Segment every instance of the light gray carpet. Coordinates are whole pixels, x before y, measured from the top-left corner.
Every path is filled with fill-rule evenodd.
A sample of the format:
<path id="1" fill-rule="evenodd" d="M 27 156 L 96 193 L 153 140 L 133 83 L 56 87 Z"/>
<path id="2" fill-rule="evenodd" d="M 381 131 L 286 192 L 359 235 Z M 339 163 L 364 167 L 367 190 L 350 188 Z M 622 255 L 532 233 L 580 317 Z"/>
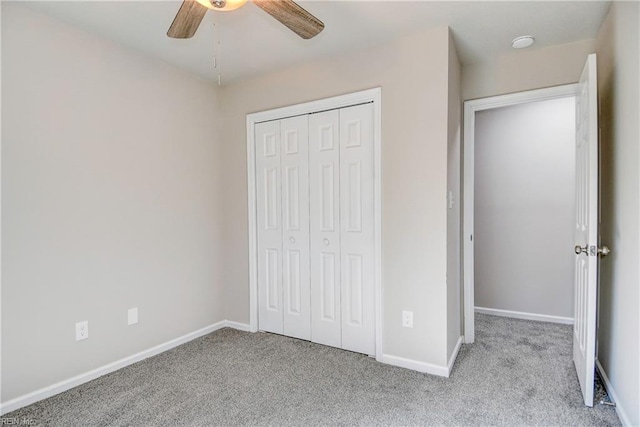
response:
<path id="1" fill-rule="evenodd" d="M 584 407 L 571 358 L 571 330 L 569 326 L 478 315 L 476 325 L 476 343 L 462 347 L 450 378 L 446 379 L 381 364 L 365 356 L 271 334 L 253 334 L 224 329 L 5 416 L 33 420 L 35 425 L 71 426 L 76 425 L 189 425 L 494 425 L 597 426 L 620 425 L 613 408 L 599 405 L 592 409 Z"/>

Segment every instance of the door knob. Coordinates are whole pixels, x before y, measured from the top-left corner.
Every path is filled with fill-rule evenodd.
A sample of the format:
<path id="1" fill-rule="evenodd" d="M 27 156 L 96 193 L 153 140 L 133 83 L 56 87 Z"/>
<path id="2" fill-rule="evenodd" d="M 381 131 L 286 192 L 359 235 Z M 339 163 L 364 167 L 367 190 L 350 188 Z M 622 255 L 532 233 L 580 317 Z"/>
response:
<path id="1" fill-rule="evenodd" d="M 606 246 L 604 245 L 598 248 L 598 255 L 602 256 L 600 257 L 605 257 L 610 253 L 610 249 Z"/>
<path id="2" fill-rule="evenodd" d="M 326 247 L 327 246 L 331 243 L 330 242 L 329 239 L 325 238 L 324 240 L 323 238 L 323 241 Z"/>
<path id="3" fill-rule="evenodd" d="M 588 255 L 588 246 L 586 245 L 583 247 L 579 246 L 581 245 L 576 245 L 574 249 L 576 255 L 580 255 L 582 253 Z"/>
<path id="4" fill-rule="evenodd" d="M 290 237 L 289 240 L 291 244 L 292 242 L 292 244 L 296 242 L 294 241 L 296 241 L 294 237 Z"/>

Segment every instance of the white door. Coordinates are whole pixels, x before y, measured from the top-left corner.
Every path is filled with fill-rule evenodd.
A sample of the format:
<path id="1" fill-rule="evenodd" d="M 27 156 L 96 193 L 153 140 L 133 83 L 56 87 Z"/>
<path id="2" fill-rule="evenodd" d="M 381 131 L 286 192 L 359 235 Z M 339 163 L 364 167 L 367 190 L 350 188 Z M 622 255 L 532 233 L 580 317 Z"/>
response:
<path id="1" fill-rule="evenodd" d="M 575 268 L 573 357 L 585 404 L 593 407 L 595 358 L 598 272 L 598 119 L 596 61 L 596 54 L 591 54 L 588 58 L 580 79 L 576 99 L 576 175 Z"/>
<path id="2" fill-rule="evenodd" d="M 256 124 L 256 169 L 259 329 L 371 355 L 375 354 L 374 239 L 374 166 L 373 103 Z"/>
<path id="3" fill-rule="evenodd" d="M 341 282 L 342 348 L 348 350 L 371 355 L 375 353 L 374 314 L 374 217 L 373 122 L 373 103 L 340 109 L 340 230 L 341 252 Z"/>
<path id="4" fill-rule="evenodd" d="M 311 339 L 309 244 L 309 209 L 308 132 L 308 115 L 281 120 L 280 125 L 282 186 L 283 260 L 282 266 L 283 276 L 283 304 L 284 310 L 283 331 L 285 335 L 307 340 Z"/>
<path id="5" fill-rule="evenodd" d="M 308 132 L 307 115 L 256 124 L 256 170 L 258 241 L 259 328 L 264 331 L 277 333 L 303 339 L 311 339 L 310 316 L 309 235 Z"/>
<path id="6" fill-rule="evenodd" d="M 373 103 L 309 115 L 310 210 L 311 292 L 311 317 L 312 341 L 370 355 L 375 354 L 374 285 L 374 190 L 373 148 Z"/>
<path id="7" fill-rule="evenodd" d="M 283 334 L 282 274 L 282 253 L 281 176 L 280 121 L 273 121 L 256 124 L 256 179 L 257 201 L 257 238 L 259 322 L 259 330 Z"/>
<path id="8" fill-rule="evenodd" d="M 309 115 L 309 153 L 310 175 L 310 209 L 311 213 L 310 228 L 311 282 L 311 338 L 313 342 L 338 347 L 342 347 L 340 277 L 340 154 L 339 110 L 332 110 Z"/>

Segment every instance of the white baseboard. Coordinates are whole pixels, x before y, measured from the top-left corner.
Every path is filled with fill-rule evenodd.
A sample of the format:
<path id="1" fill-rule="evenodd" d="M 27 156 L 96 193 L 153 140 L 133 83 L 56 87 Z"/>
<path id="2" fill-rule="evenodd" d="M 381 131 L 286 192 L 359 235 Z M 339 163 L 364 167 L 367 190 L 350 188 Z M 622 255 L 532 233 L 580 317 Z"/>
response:
<path id="1" fill-rule="evenodd" d="M 246 332 L 251 332 L 251 329 L 249 324 L 232 321 L 225 321 L 225 326 L 228 327 L 238 330 Z"/>
<path id="2" fill-rule="evenodd" d="M 459 351 L 463 342 L 463 336 L 460 336 L 458 340 L 450 358 L 448 362 L 447 369 L 447 373 L 446 377 L 449 377 L 456 359 Z"/>
<path id="3" fill-rule="evenodd" d="M 596 366 L 599 373 L 603 381 L 608 394 L 611 399 L 616 405 L 615 409 L 617 414 L 621 421 L 624 426 L 630 426 L 632 425 L 629 418 L 626 412 L 622 406 L 614 389 L 604 369 L 600 363 L 598 359 L 596 359 Z"/>
<path id="4" fill-rule="evenodd" d="M 448 367 L 446 366 L 437 365 L 391 355 L 383 354 L 382 357 L 382 363 L 413 370 L 424 373 L 426 373 L 444 377 L 448 377 L 449 375 Z"/>
<path id="5" fill-rule="evenodd" d="M 208 326 L 140 352 L 87 372 L 40 389 L 0 404 L 0 416 L 39 401 L 63 392 L 107 374 L 163 352 L 200 337 L 225 327 L 229 327 L 245 331 L 249 331 L 249 325 L 225 320 Z"/>
<path id="6" fill-rule="evenodd" d="M 556 316 L 514 311 L 497 309 L 480 307 L 475 307 L 475 312 L 478 313 L 506 317 L 546 322 L 566 324 L 573 325 L 574 322 L 574 318 Z"/>

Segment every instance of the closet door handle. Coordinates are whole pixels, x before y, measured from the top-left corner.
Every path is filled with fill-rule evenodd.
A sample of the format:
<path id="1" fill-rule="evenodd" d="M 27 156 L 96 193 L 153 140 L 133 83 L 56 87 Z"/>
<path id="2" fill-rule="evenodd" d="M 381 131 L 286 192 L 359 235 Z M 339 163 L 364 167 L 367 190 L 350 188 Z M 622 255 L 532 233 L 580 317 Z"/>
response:
<path id="1" fill-rule="evenodd" d="M 324 240 L 323 238 L 323 242 L 325 246 L 329 246 L 330 242 L 329 239 L 325 238 Z"/>
<path id="2" fill-rule="evenodd" d="M 295 239 L 294 237 L 289 237 L 289 239 L 290 243 L 294 244 L 296 240 Z"/>

